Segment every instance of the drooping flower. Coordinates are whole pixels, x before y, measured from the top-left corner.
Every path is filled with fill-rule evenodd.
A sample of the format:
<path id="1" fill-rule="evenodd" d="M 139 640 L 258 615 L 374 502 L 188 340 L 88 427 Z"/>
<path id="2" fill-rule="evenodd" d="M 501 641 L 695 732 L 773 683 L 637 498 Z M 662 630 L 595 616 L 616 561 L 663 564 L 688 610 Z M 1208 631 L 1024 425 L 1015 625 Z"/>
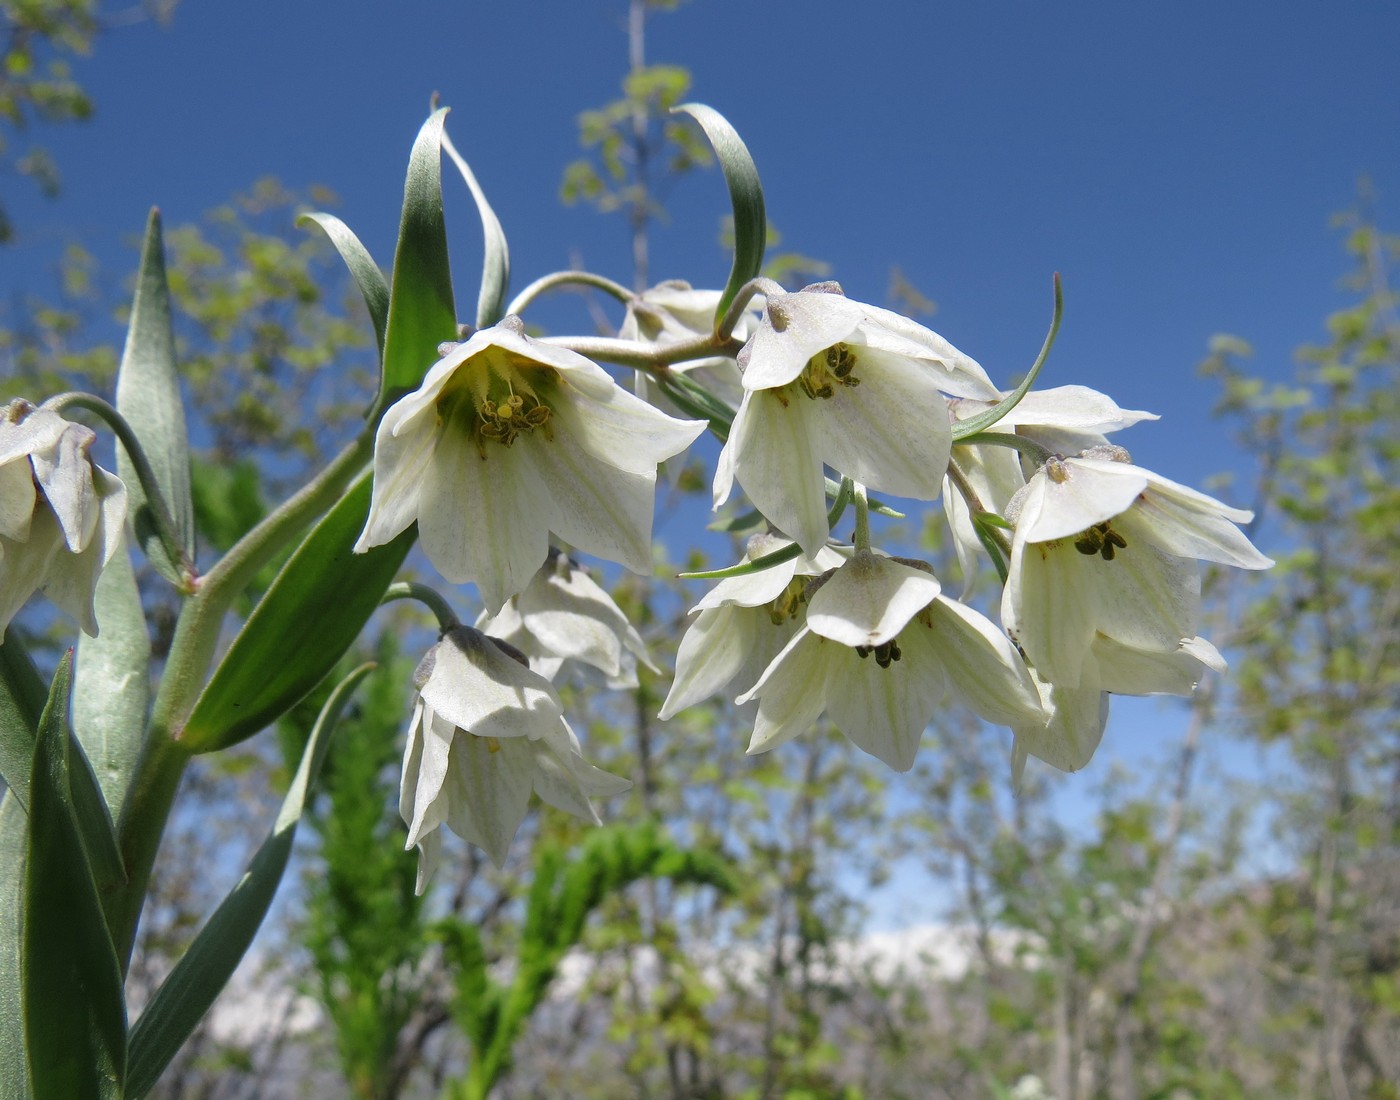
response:
<path id="1" fill-rule="evenodd" d="M 581 355 L 527 337 L 518 318 L 510 317 L 452 348 L 427 374 L 420 388 L 387 410 L 376 434 L 372 504 L 357 552 L 387 542 L 417 520 L 423 549 L 439 572 L 452 583 L 474 582 L 492 613 L 526 586 L 548 554 L 550 532 L 579 549 L 645 573 L 651 569 L 651 526 L 657 463 L 682 451 L 706 428 L 702 422 L 674 420 L 621 389 L 605 371 Z"/>
<path id="2" fill-rule="evenodd" d="M 658 672 L 647 655 L 645 643 L 609 594 L 592 580 L 588 572 L 563 553 L 552 548 L 548 559 L 521 593 L 509 599 L 498 614 L 482 613 L 475 628 L 510 644 L 529 658 L 530 667 L 554 682 L 566 662 L 579 662 L 601 672 L 610 688 L 624 689 L 637 687 L 637 661 Z"/>
<path id="3" fill-rule="evenodd" d="M 814 557 L 799 556 L 756 573 L 723 579 L 691 609 L 698 613 L 683 638 L 677 654 L 674 682 L 658 716 L 664 720 L 714 695 L 736 680 L 750 687 L 798 629 L 805 605 L 805 590 L 812 577 L 839 566 L 846 560 L 837 550 L 824 545 Z M 769 535 L 757 535 L 750 539 L 744 560 L 751 562 L 791 545 L 790 541 Z"/>
<path id="4" fill-rule="evenodd" d="M 824 711 L 849 739 L 896 770 L 907 771 L 913 764 L 921 735 L 949 690 L 986 721 L 1009 726 L 1043 725 L 1047 716 L 1028 670 L 1005 635 L 976 610 L 941 596 L 937 579 L 922 569 L 863 550 L 831 575 L 809 601 L 806 622 L 741 701 L 757 697 L 759 708 L 749 752 L 763 752 L 806 732 Z"/>
<path id="5" fill-rule="evenodd" d="M 924 501 L 939 496 L 952 442 L 946 394 L 995 400 L 999 394 L 979 365 L 935 333 L 897 314 L 847 299 L 835 284 L 823 284 L 768 299 L 763 320 L 740 354 L 745 393 L 717 467 L 714 483 L 715 506 L 726 501 L 736 477 L 760 512 L 811 555 L 825 543 L 828 533 L 823 464 L 871 488 Z"/>
<path id="6" fill-rule="evenodd" d="M 1144 411 L 1121 409 L 1109 396 L 1084 386 L 1073 385 L 1030 391 L 987 431 L 1026 436 L 1052 453 L 1076 453 L 1108 443 L 1105 435 L 1158 416 Z M 1001 514 L 1034 470 L 1016 449 L 988 444 L 954 444 L 952 458 L 985 509 Z M 966 500 L 951 484 L 945 484 L 944 503 L 964 581 L 964 596 L 970 590 L 984 554 Z M 992 407 L 995 401 L 960 398 L 950 403 L 956 420 L 965 420 Z"/>
<path id="7" fill-rule="evenodd" d="M 499 867 L 525 814 L 532 790 L 549 804 L 595 824 L 600 821 L 589 798 L 620 793 L 631 783 L 585 762 L 575 734 L 564 719 L 559 699 L 550 682 L 528 668 L 523 656 L 472 628 L 463 626 L 449 630 L 418 666 L 414 678 L 418 693 L 407 736 L 400 791 L 400 812 L 409 829 L 406 847 L 420 847 L 420 861 L 417 889 L 420 894 L 436 865 L 441 843 L 436 831 L 441 824 L 482 849 Z"/>
<path id="8" fill-rule="evenodd" d="M 97 437 L 91 429 L 68 421 L 55 412 L 19 399 L 0 409 L 0 634 L 31 595 L 42 590 L 55 604 L 75 619 L 87 634 L 99 633 L 92 600 L 98 577 L 119 546 L 127 509 L 127 491 L 118 477 L 92 463 L 90 450 Z"/>
<path id="9" fill-rule="evenodd" d="M 1197 558 L 1254 570 L 1272 565 L 1236 526 L 1252 516 L 1126 461 L 1126 451 L 1108 448 L 1073 458 L 1052 457 L 1029 480 L 1013 510 L 1015 526 L 1008 580 L 1002 600 L 1002 621 L 1045 681 L 1073 689 L 1083 680 L 1101 690 L 1126 693 L 1189 693 L 1187 677 L 1204 666 L 1221 667 L 1220 655 L 1197 634 L 1200 586 Z"/>

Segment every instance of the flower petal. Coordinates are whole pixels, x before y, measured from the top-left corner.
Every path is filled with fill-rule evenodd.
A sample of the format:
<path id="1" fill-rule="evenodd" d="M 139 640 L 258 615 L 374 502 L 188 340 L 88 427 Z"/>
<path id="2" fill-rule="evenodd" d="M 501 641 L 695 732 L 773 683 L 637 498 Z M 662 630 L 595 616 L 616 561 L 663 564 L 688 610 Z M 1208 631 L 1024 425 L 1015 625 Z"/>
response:
<path id="1" fill-rule="evenodd" d="M 972 710 L 989 723 L 1008 725 L 1045 720 L 1041 699 L 1030 672 L 1006 635 L 990 620 L 965 604 L 939 596 L 926 609 L 931 626 L 926 628 L 918 618 L 900 637 L 900 644 L 905 653 L 904 660 L 917 666 L 923 663 L 916 647 L 927 645 L 935 652 L 937 661 L 945 669 L 952 689 Z"/>
<path id="2" fill-rule="evenodd" d="M 433 663 L 427 679 L 418 690 L 429 710 L 458 728 L 481 737 L 507 738 L 538 738 L 546 735 L 563 714 L 558 695 L 548 680 L 520 664 L 486 637 L 470 627 L 458 627 L 448 633 L 433 651 Z"/>
<path id="3" fill-rule="evenodd" d="M 754 729 L 747 751 L 750 755 L 770 750 L 806 732 L 817 721 L 825 707 L 828 676 L 845 648 L 802 628 L 773 661 L 755 686 L 735 700 L 740 705 L 757 696 L 759 707 Z"/>
<path id="4" fill-rule="evenodd" d="M 1052 460 L 1064 480 L 1056 480 L 1044 466 L 1030 480 L 1016 528 L 1017 537 L 1030 542 L 1043 542 L 1071 537 L 1098 523 L 1113 519 L 1128 509 L 1147 486 L 1147 478 L 1135 467 L 1120 463 L 1067 460 Z"/>
<path id="5" fill-rule="evenodd" d="M 767 614 L 750 608 L 728 605 L 702 610 L 683 636 L 676 658 L 675 676 L 667 697 L 658 715 L 664 721 L 683 710 L 712 696 L 727 686 L 744 666 L 755 645 L 757 631 L 761 628 L 760 617 Z"/>
<path id="6" fill-rule="evenodd" d="M 921 500 L 934 500 L 939 494 L 951 450 L 951 430 L 947 402 L 937 388 L 938 380 L 925 364 L 878 352 L 858 351 L 854 373 L 861 380 L 858 386 L 837 386 L 831 398 L 814 403 L 813 426 L 819 429 L 818 450 L 826 464 L 876 490 Z"/>
<path id="7" fill-rule="evenodd" d="M 839 568 L 810 599 L 806 623 L 813 632 L 847 646 L 878 646 L 893 639 L 915 615 L 932 601 L 940 591 L 939 582 L 931 574 L 863 550 Z"/>
<path id="8" fill-rule="evenodd" d="M 434 411 L 430 408 L 425 410 L 413 421 L 397 416 L 401 405 L 395 405 L 387 411 L 377 430 L 374 450 L 371 504 L 365 527 L 353 549 L 359 553 L 390 541 L 413 523 L 418 516 L 421 488 L 432 463 L 439 434 Z"/>
<path id="9" fill-rule="evenodd" d="M 1013 784 L 1020 787 L 1027 755 L 1033 755 L 1065 773 L 1077 771 L 1089 762 L 1101 741 L 1108 717 L 1109 696 L 1094 683 L 1072 688 L 1049 684 L 1037 677 L 1036 682 L 1045 708 L 1050 717 L 1049 722 L 1019 724 L 1014 727 L 1013 758 Z"/>
<path id="10" fill-rule="evenodd" d="M 911 653 L 883 668 L 871 657 L 862 659 L 851 649 L 843 649 L 829 670 L 828 711 L 833 722 L 858 748 L 874 756 L 898 772 L 908 771 L 913 765 L 923 731 L 932 718 L 946 689 L 945 673 L 938 661 L 913 660 Z"/>
<path id="11" fill-rule="evenodd" d="M 808 399 L 800 395 L 781 399 L 774 391 L 757 391 L 746 394 L 724 450 L 732 453 L 733 470 L 753 504 L 778 528 L 798 543 L 806 554 L 813 555 L 826 544 L 829 534 L 822 467 L 814 434 L 809 427 Z"/>
<path id="12" fill-rule="evenodd" d="M 607 382 L 607 389 L 577 386 L 578 373 L 563 374 L 552 404 L 556 421 L 562 421 L 582 449 L 610 466 L 637 474 L 654 474 L 659 463 L 682 452 L 706 430 L 706 421 L 674 419 L 622 389 L 604 372 L 599 370 Z"/>
<path id="13" fill-rule="evenodd" d="M 768 300 L 763 320 L 745 347 L 744 385 L 747 390 L 756 391 L 786 385 L 798 377 L 812 357 L 844 340 L 855 332 L 864 317 L 862 307 L 838 293 L 805 290 L 790 294 L 775 295 Z"/>
<path id="14" fill-rule="evenodd" d="M 449 770 L 450 808 L 448 825 L 461 837 L 483 849 L 498 868 L 504 864 L 512 840 L 525 816 L 532 788 L 534 768 L 534 750 L 529 742 L 517 740 L 491 741 L 482 737 L 462 735 L 454 740 L 452 764 Z"/>

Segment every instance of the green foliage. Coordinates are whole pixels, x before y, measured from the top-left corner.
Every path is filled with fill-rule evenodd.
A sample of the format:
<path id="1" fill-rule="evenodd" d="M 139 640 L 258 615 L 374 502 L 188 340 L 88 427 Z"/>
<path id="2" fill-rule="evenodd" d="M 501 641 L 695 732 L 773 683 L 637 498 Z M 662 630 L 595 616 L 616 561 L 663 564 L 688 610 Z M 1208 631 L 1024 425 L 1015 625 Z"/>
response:
<path id="1" fill-rule="evenodd" d="M 727 894 L 736 891 L 736 882 L 730 864 L 718 855 L 699 849 L 681 849 L 653 822 L 632 826 L 613 826 L 593 831 L 573 856 L 559 845 L 541 845 L 535 852 L 534 877 L 529 891 L 511 984 L 502 986 L 488 972 L 488 961 L 477 927 L 466 921 L 448 921 L 439 926 L 446 957 L 456 971 L 457 997 L 452 1008 L 472 1046 L 472 1059 L 466 1077 L 455 1086 L 452 1094 L 466 1100 L 484 1100 L 496 1080 L 511 1066 L 512 1050 L 531 1015 L 546 996 L 565 954 L 581 941 L 587 918 L 609 897 L 641 878 L 666 878 L 680 885 L 707 885 Z"/>

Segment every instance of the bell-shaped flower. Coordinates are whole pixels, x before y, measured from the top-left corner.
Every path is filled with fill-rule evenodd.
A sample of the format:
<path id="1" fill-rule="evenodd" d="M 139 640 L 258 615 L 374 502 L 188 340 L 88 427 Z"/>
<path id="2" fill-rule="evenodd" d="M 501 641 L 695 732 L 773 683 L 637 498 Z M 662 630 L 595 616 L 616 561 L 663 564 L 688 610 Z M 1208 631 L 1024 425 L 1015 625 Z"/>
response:
<path id="1" fill-rule="evenodd" d="M 1084 386 L 1070 385 L 1029 392 L 987 431 L 1025 436 L 1052 453 L 1077 453 L 1107 443 L 1106 434 L 1158 417 L 1145 411 L 1121 409 L 1109 396 Z M 954 444 L 952 458 L 984 509 L 1001 514 L 1034 470 L 1013 448 L 988 444 Z M 944 504 L 965 581 L 964 595 L 970 590 L 983 554 L 967 502 L 951 481 L 944 486 Z M 990 409 L 996 402 L 976 399 L 956 399 L 950 403 L 956 420 L 964 420 Z"/>
<path id="2" fill-rule="evenodd" d="M 825 543 L 828 534 L 823 465 L 827 465 L 876 491 L 928 501 L 939 496 L 952 442 L 946 394 L 995 400 L 999 394 L 979 365 L 935 333 L 895 313 L 847 299 L 835 284 L 820 284 L 792 294 L 776 295 L 767 301 L 763 320 L 739 356 L 745 393 L 717 467 L 713 490 L 716 508 L 728 498 L 736 477 L 758 510 L 811 555 Z"/>
<path id="3" fill-rule="evenodd" d="M 721 292 L 714 290 L 696 290 L 682 280 L 668 280 L 641 292 L 630 303 L 618 332 L 619 338 L 660 343 L 679 342 L 712 333 Z M 684 373 L 732 408 L 739 404 L 743 392 L 740 372 L 734 360 L 727 356 L 714 356 L 671 364 L 670 371 Z M 647 373 L 640 370 L 637 374 L 637 395 L 672 415 L 678 413 Z M 731 334 L 740 341 L 747 340 L 757 323 L 757 310 L 743 313 Z"/>
<path id="4" fill-rule="evenodd" d="M 941 596 L 937 580 L 926 570 L 863 550 L 834 572 L 809 599 L 806 622 L 740 703 L 756 696 L 759 707 L 749 753 L 766 751 L 807 731 L 824 712 L 853 743 L 900 772 L 912 767 L 922 733 L 949 691 L 985 720 L 1008 726 L 1043 725 L 1046 719 L 1040 696 L 1023 661 L 1004 634 L 975 610 Z"/>
<path id="5" fill-rule="evenodd" d="M 806 588 L 813 577 L 840 566 L 846 559 L 837 550 L 825 545 L 813 557 L 799 556 L 755 573 L 721 579 L 691 611 L 699 613 L 683 637 L 677 655 L 674 682 L 658 715 L 664 720 L 724 690 L 732 681 L 751 686 L 801 626 Z M 744 560 L 749 563 L 791 545 L 790 541 L 770 535 L 756 535 L 749 540 Z"/>
<path id="6" fill-rule="evenodd" d="M 647 655 L 645 643 L 609 594 L 594 581 L 586 570 L 558 549 L 551 549 L 549 558 L 522 592 L 510 599 L 496 616 L 483 612 L 475 628 L 509 644 L 529 657 L 530 667 L 554 682 L 568 662 L 576 662 L 601 672 L 609 688 L 624 689 L 637 687 L 636 667 L 639 660 L 653 671 L 658 671 Z"/>
<path id="7" fill-rule="evenodd" d="M 68 421 L 55 412 L 19 399 L 0 409 L 0 634 L 31 596 L 41 589 L 58 607 L 75 618 L 86 634 L 99 633 L 92 600 L 98 576 L 120 546 L 127 505 L 127 493 L 119 478 L 91 462 L 90 450 L 97 437 L 91 429 Z"/>
<path id="8" fill-rule="evenodd" d="M 1237 527 L 1252 515 L 1124 461 L 1127 452 L 1108 447 L 1100 453 L 1071 458 L 1052 457 L 1032 477 L 1010 510 L 1015 524 L 1009 575 L 1002 599 L 1002 622 L 1044 680 L 1071 689 L 1084 681 L 1104 691 L 1138 694 L 1156 691 L 1178 694 L 1206 666 L 1220 666 L 1219 653 L 1197 636 L 1200 582 L 1197 558 L 1254 570 L 1272 565 Z"/>
<path id="9" fill-rule="evenodd" d="M 406 846 L 421 849 L 417 891 L 421 893 L 436 864 L 441 842 L 435 832 L 441 824 L 484 850 L 499 867 L 525 814 L 532 791 L 549 804 L 595 824 L 600 820 L 589 798 L 626 791 L 631 784 L 584 761 L 576 735 L 564 720 L 559 698 L 549 681 L 529 669 L 523 656 L 472 628 L 463 626 L 449 631 L 421 662 L 414 677 L 418 693 L 407 736 L 400 791 L 400 812 L 409 829 Z"/>
<path id="10" fill-rule="evenodd" d="M 579 549 L 644 573 L 651 571 L 651 529 L 657 464 L 687 447 L 706 428 L 702 422 L 672 419 L 619 387 L 605 371 L 581 355 L 527 337 L 518 318 L 510 317 L 451 348 L 428 372 L 420 388 L 387 410 L 376 433 L 372 505 L 356 551 L 386 543 L 417 520 L 423 549 L 437 570 L 452 583 L 475 582 L 489 611 L 498 611 L 509 597 L 522 591 L 548 554 L 550 532 Z"/>

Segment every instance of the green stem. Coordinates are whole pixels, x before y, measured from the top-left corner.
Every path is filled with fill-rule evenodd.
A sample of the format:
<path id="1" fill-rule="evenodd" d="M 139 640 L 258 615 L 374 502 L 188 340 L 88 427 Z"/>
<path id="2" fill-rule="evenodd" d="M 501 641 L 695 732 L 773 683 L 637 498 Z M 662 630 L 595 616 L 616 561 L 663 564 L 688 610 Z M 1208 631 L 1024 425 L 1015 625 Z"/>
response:
<path id="1" fill-rule="evenodd" d="M 372 433 L 366 432 L 339 454 L 316 477 L 256 525 L 203 578 L 194 596 L 183 604 L 151 713 L 150 722 L 118 825 L 118 839 L 128 877 L 121 905 L 121 920 L 111 931 L 125 966 L 129 959 L 152 868 L 179 781 L 191 753 L 180 741 L 183 726 L 203 684 L 229 607 L 262 567 L 338 499 L 372 453 Z"/>
<path id="2" fill-rule="evenodd" d="M 869 505 L 866 488 L 862 483 L 853 482 L 854 501 L 856 512 L 856 520 L 854 538 L 854 545 L 857 552 L 870 549 L 871 541 L 869 522 Z"/>
<path id="3" fill-rule="evenodd" d="M 996 514 L 987 509 L 965 473 L 955 460 L 950 460 L 947 476 L 968 505 L 975 534 L 991 559 L 1003 583 L 1007 580 L 1009 574 L 1007 564 L 1011 556 L 1012 544 L 1005 530 L 982 522 L 982 517 Z"/>
<path id="4" fill-rule="evenodd" d="M 155 473 L 136 434 L 124 417 L 109 403 L 94 395 L 76 391 L 61 394 L 49 399 L 42 407 L 60 413 L 71 408 L 82 409 L 96 414 L 112 429 L 129 458 L 145 496 L 157 535 L 170 561 L 178 563 L 183 582 L 178 588 L 185 595 L 193 594 L 197 586 L 197 569 L 176 533 L 174 520 Z"/>
<path id="5" fill-rule="evenodd" d="M 1051 325 L 1040 352 L 1030 370 L 1017 388 L 991 409 L 953 425 L 953 440 L 961 443 L 965 438 L 992 426 L 1016 406 L 1029 390 L 1046 362 L 1058 334 L 1063 312 L 1063 298 L 1060 278 L 1058 272 L 1054 276 L 1054 308 Z"/>
<path id="6" fill-rule="evenodd" d="M 983 431 L 966 436 L 958 440 L 959 445 L 973 445 L 980 444 L 1004 447 L 1014 449 L 1030 458 L 1037 466 L 1042 465 L 1052 456 L 1052 452 L 1029 438 L 1009 433 L 989 432 Z"/>
<path id="7" fill-rule="evenodd" d="M 422 583 L 405 581 L 392 583 L 386 590 L 380 602 L 381 606 L 396 600 L 409 599 L 416 600 L 432 611 L 438 621 L 440 633 L 444 634 L 460 625 L 460 621 L 451 605 L 447 601 L 436 589 Z"/>
<path id="8" fill-rule="evenodd" d="M 566 286 L 589 286 L 603 291 L 625 304 L 632 302 L 635 296 L 632 291 L 611 279 L 585 271 L 568 270 L 553 273 L 543 276 L 531 283 L 516 295 L 506 307 L 506 314 L 519 315 L 535 299 L 547 291 Z"/>

